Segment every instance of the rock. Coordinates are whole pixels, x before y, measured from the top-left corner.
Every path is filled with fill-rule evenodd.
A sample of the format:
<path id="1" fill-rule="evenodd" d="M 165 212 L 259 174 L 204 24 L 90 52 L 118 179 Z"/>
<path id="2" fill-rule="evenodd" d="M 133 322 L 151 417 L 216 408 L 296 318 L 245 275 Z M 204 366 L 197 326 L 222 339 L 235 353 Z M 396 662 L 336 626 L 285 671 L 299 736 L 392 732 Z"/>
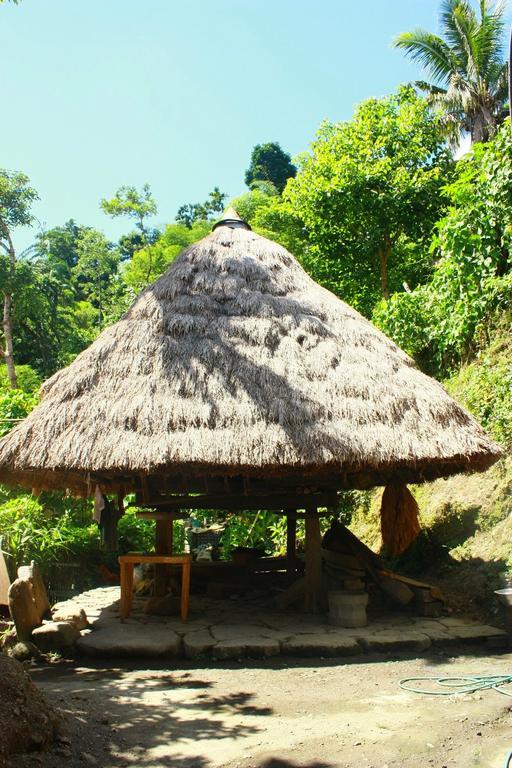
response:
<path id="1" fill-rule="evenodd" d="M 52 621 L 44 623 L 41 627 L 36 628 L 32 633 L 32 637 L 33 641 L 41 651 L 46 652 L 65 650 L 73 647 L 80 636 L 80 633 L 74 623 L 61 621 L 57 622 Z"/>
<path id="2" fill-rule="evenodd" d="M 88 624 L 87 616 L 85 610 L 81 607 L 71 602 L 67 603 L 63 603 L 53 609 L 52 614 L 52 620 L 55 622 L 64 622 L 74 624 L 79 631 L 87 628 Z"/>
<path id="3" fill-rule="evenodd" d="M 364 648 L 369 651 L 379 652 L 408 650 L 421 651 L 428 649 L 431 645 L 431 640 L 426 634 L 397 628 L 397 630 L 384 630 L 373 634 L 361 635 L 359 639 Z"/>
<path id="4" fill-rule="evenodd" d="M 8 650 L 8 656 L 22 662 L 33 658 L 37 659 L 41 655 L 39 650 L 33 643 L 24 641 L 19 641 Z"/>
<path id="5" fill-rule="evenodd" d="M 187 658 L 195 658 L 206 655 L 209 653 L 217 641 L 212 636 L 208 630 L 200 630 L 185 634 L 183 641 L 185 654 Z"/>
<path id="6" fill-rule="evenodd" d="M 32 681 L 22 665 L 16 660 L 0 654 L 0 722 L 2 727 L 0 739 L 0 766 L 6 765 L 10 755 L 44 749 L 53 742 L 61 725 L 61 720 Z"/>
<path id="7" fill-rule="evenodd" d="M 216 624 L 211 627 L 211 631 L 214 638 L 219 641 L 238 640 L 243 641 L 257 637 L 261 637 L 272 638 L 276 631 L 260 625 L 242 624 Z"/>
<path id="8" fill-rule="evenodd" d="M 165 625 L 161 626 L 153 624 L 144 625 L 139 623 L 127 624 L 119 622 L 95 630 L 79 638 L 76 648 L 86 655 L 103 656 L 136 656 L 145 657 L 178 656 L 181 650 L 181 638 Z"/>
<path id="9" fill-rule="evenodd" d="M 292 637 L 281 644 L 282 653 L 303 656 L 329 656 L 327 657 L 354 655 L 361 653 L 361 647 L 355 636 L 343 633 L 334 632 L 330 633 L 325 632 L 324 634 L 302 634 Z"/>
<path id="10" fill-rule="evenodd" d="M 280 651 L 279 641 L 268 638 L 259 636 L 250 638 L 246 637 L 242 638 L 219 641 L 213 648 L 213 655 L 215 659 L 228 659 L 246 657 L 254 657 L 259 658 L 279 655 Z"/>
<path id="11" fill-rule="evenodd" d="M 171 595 L 167 595 L 162 597 L 156 596 L 151 597 L 144 603 L 144 613 L 160 616 L 175 616 L 180 613 L 181 605 L 181 600 L 179 597 Z"/>
<path id="12" fill-rule="evenodd" d="M 9 589 L 9 609 L 15 625 L 17 635 L 19 640 L 30 640 L 32 631 L 41 624 L 41 618 L 35 602 L 32 581 L 17 578 L 11 585 Z"/>
<path id="13" fill-rule="evenodd" d="M 50 604 L 39 566 L 34 560 L 29 566 L 20 566 L 18 569 L 18 578 L 24 580 L 31 582 L 33 589 L 33 596 L 36 608 L 39 618 L 39 623 L 50 614 Z"/>
<path id="14" fill-rule="evenodd" d="M 487 625 L 470 624 L 468 625 L 450 626 L 448 630 L 451 636 L 460 641 L 467 642 L 478 642 L 491 639 L 500 638 L 506 639 L 508 637 L 506 632 L 498 628 Z"/>

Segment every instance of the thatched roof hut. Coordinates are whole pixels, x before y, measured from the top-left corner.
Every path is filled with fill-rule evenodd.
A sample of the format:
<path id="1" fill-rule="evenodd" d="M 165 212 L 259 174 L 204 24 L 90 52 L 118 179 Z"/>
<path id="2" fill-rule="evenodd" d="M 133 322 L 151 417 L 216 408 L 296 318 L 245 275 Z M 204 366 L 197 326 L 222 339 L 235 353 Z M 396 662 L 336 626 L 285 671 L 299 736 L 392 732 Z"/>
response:
<path id="1" fill-rule="evenodd" d="M 43 385 L 41 404 L 0 442 L 0 482 L 40 488 L 67 488 L 84 495 L 98 482 L 104 490 L 143 490 L 158 477 L 159 492 L 185 492 L 216 489 L 216 479 L 237 478 L 246 492 L 252 492 L 263 479 L 280 488 L 313 487 L 317 489 L 365 488 L 394 481 L 419 482 L 460 472 L 486 469 L 500 457 L 500 448 L 491 442 L 475 419 L 446 393 L 439 383 L 420 372 L 413 361 L 360 314 L 311 279 L 287 250 L 255 233 L 231 210 L 209 236 L 184 250 L 163 276 L 141 293 L 119 322 L 108 328 L 66 368 L 58 372 Z"/>

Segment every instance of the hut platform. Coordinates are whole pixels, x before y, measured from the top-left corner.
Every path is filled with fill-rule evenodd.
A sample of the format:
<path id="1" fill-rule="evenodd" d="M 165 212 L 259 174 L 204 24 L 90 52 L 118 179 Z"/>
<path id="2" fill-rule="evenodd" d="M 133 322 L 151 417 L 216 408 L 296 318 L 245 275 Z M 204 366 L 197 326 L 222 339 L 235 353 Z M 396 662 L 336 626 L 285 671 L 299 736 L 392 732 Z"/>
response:
<path id="1" fill-rule="evenodd" d="M 445 616 L 435 619 L 393 613 L 371 617 L 367 627 L 350 629 L 328 625 L 326 615 L 279 611 L 269 606 L 268 598 L 219 599 L 191 596 L 190 617 L 185 624 L 177 616 L 155 616 L 143 612 L 147 597 L 134 596 L 133 608 L 130 618 L 122 623 L 120 619 L 120 587 L 90 589 L 63 604 L 59 608 L 83 607 L 88 617 L 90 627 L 82 631 L 76 650 L 85 655 L 108 657 L 180 657 L 218 660 L 282 656 L 315 657 L 319 658 L 381 653 L 394 654 L 405 652 L 421 655 L 434 648 L 463 646 L 469 644 L 485 649 L 507 647 L 509 639 L 504 630 L 475 622 L 463 617 Z"/>

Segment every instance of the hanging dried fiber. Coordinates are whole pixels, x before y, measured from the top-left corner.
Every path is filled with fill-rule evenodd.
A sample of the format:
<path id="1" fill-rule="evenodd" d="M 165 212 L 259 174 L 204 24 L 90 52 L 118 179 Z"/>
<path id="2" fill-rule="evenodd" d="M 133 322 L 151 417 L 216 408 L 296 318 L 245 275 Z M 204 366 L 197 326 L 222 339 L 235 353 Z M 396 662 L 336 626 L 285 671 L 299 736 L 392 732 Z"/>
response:
<path id="1" fill-rule="evenodd" d="M 384 488 L 381 504 L 381 530 L 383 549 L 391 556 L 402 554 L 417 536 L 421 530 L 418 517 L 419 509 L 416 500 L 405 484 L 390 484 Z"/>

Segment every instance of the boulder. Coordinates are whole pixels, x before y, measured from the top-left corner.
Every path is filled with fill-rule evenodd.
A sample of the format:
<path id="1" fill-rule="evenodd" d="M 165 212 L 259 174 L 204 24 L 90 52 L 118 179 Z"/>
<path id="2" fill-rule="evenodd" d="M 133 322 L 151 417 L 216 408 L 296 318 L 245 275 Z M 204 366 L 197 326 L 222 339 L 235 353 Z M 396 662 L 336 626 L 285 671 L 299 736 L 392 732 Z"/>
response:
<path id="1" fill-rule="evenodd" d="M 61 621 L 57 622 L 46 622 L 32 631 L 32 640 L 42 652 L 50 652 L 71 649 L 81 635 L 75 624 Z"/>
<path id="2" fill-rule="evenodd" d="M 31 581 L 18 578 L 10 586 L 8 595 L 9 599 L 9 609 L 14 622 L 18 639 L 23 641 L 30 640 L 32 631 L 41 624 L 41 618 L 40 613 L 35 603 L 33 585 Z"/>
<path id="3" fill-rule="evenodd" d="M 64 622 L 74 624 L 79 631 L 87 628 L 88 624 L 87 616 L 85 610 L 81 607 L 72 602 L 67 603 L 62 603 L 54 608 L 52 612 L 52 622 Z"/>
<path id="4" fill-rule="evenodd" d="M 29 566 L 20 566 L 18 569 L 18 578 L 32 582 L 33 592 L 33 597 L 39 618 L 39 623 L 50 614 L 50 604 L 39 566 L 34 560 Z"/>
<path id="5" fill-rule="evenodd" d="M 41 655 L 39 650 L 33 643 L 22 641 L 18 642 L 8 649 L 8 655 L 13 658 L 21 662 L 29 660 L 33 658 L 38 659 Z"/>

